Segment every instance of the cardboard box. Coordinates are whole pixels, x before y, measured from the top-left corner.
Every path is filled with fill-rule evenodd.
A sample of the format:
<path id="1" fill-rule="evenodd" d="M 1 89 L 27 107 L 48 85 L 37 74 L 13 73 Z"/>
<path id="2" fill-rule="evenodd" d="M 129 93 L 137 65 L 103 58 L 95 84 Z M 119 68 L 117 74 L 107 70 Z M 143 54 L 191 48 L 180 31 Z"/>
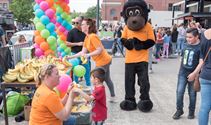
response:
<path id="1" fill-rule="evenodd" d="M 31 106 L 24 106 L 24 116 L 26 121 L 29 121 L 31 109 Z"/>
<path id="2" fill-rule="evenodd" d="M 25 48 L 20 48 L 20 55 L 21 61 L 25 60 L 26 59 L 32 59 L 34 56 L 34 47 L 23 47 Z"/>

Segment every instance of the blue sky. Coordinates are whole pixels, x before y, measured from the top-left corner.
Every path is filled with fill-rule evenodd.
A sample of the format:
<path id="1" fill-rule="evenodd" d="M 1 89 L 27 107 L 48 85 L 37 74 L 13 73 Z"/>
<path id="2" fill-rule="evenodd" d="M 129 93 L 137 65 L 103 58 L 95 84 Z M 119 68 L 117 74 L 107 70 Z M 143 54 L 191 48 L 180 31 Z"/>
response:
<path id="1" fill-rule="evenodd" d="M 77 12 L 86 12 L 89 7 L 96 6 L 97 2 L 97 0 L 68 0 L 70 1 L 69 4 L 71 12 L 74 10 Z M 103 0 L 100 0 L 100 4 L 102 1 Z"/>

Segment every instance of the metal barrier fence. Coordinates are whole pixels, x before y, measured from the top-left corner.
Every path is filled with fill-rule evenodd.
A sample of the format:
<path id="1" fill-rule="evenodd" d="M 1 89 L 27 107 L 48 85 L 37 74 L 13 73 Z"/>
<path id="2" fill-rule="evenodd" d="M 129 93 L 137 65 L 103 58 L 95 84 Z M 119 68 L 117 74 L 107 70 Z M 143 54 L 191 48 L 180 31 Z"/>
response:
<path id="1" fill-rule="evenodd" d="M 30 43 L 27 42 L 27 43 L 18 44 L 10 46 L 9 46 L 12 56 L 12 58 L 15 66 L 21 59 L 20 52 L 20 48 L 30 47 L 31 46 Z"/>

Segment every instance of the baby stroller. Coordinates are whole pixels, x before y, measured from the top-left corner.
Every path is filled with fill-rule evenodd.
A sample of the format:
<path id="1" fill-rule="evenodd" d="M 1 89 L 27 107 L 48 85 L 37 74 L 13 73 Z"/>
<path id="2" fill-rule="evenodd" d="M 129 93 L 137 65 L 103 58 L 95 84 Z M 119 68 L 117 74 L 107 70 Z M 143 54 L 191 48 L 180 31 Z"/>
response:
<path id="1" fill-rule="evenodd" d="M 113 56 L 115 56 L 115 55 L 117 52 L 119 48 L 121 54 L 122 54 L 123 57 L 125 57 L 123 50 L 123 48 L 121 48 L 121 47 L 117 41 L 117 38 L 115 38 L 113 43 L 112 50 L 113 51 L 111 51 Z"/>

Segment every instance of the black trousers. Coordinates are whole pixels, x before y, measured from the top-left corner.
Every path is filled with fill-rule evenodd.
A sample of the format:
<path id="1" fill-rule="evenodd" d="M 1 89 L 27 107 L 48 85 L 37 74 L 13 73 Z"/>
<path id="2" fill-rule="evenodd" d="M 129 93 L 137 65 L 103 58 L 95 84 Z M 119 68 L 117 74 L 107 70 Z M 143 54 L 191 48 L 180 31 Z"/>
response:
<path id="1" fill-rule="evenodd" d="M 125 90 L 126 94 L 125 96 L 125 100 L 128 100 L 135 101 L 135 89 L 136 73 L 138 77 L 138 84 L 140 88 L 140 97 L 138 97 L 142 100 L 148 100 L 150 99 L 149 94 L 150 86 L 148 74 L 148 62 L 141 62 L 137 63 L 126 63 L 125 66 Z"/>

